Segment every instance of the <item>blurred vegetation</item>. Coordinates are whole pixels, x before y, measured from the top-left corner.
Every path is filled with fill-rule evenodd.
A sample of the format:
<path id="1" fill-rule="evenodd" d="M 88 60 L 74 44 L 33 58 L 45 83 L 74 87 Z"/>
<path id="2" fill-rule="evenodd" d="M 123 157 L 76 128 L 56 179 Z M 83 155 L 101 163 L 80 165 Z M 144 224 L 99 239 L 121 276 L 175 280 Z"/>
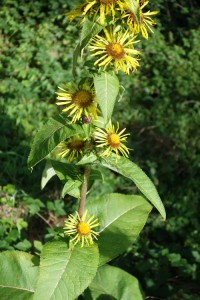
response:
<path id="1" fill-rule="evenodd" d="M 200 36 L 199 22 L 200 10 L 197 1 L 159 0 L 152 4 L 152 9 L 161 11 L 157 18 L 158 24 L 154 35 L 140 45 L 142 52 L 141 68 L 133 76 L 120 75 L 121 82 L 126 89 L 122 99 L 116 106 L 114 118 L 130 131 L 129 145 L 132 149 L 132 160 L 138 163 L 153 180 L 156 185 L 167 210 L 167 221 L 163 222 L 155 211 L 151 215 L 147 225 L 136 243 L 123 255 L 112 263 L 138 277 L 148 299 L 193 300 L 200 299 L 199 280 L 200 249 L 198 232 L 199 222 L 198 201 L 200 197 L 199 185 L 200 149 L 200 104 L 199 100 L 200 56 L 199 50 Z M 72 54 L 78 38 L 79 30 L 76 23 L 69 23 L 63 14 L 72 7 L 69 0 L 48 1 L 2 0 L 0 15 L 0 68 L 1 72 L 0 97 L 0 121 L 1 125 L 0 144 L 0 183 L 1 187 L 0 192 L 0 250 L 15 249 L 39 253 L 43 242 L 53 237 L 63 222 L 65 211 L 72 212 L 76 203 L 70 198 L 60 199 L 61 185 L 55 177 L 50 182 L 41 192 L 40 181 L 44 164 L 37 166 L 31 174 L 28 170 L 26 163 L 30 145 L 35 133 L 48 118 L 56 113 L 55 92 L 59 84 L 71 79 Z M 135 192 L 135 188 L 126 180 L 106 170 L 104 186 L 99 180 L 90 193 L 94 195 L 115 191 L 126 193 Z M 85 74 L 86 68 L 81 64 L 78 74 Z M 73 6 L 79 2 L 74 0 Z"/>

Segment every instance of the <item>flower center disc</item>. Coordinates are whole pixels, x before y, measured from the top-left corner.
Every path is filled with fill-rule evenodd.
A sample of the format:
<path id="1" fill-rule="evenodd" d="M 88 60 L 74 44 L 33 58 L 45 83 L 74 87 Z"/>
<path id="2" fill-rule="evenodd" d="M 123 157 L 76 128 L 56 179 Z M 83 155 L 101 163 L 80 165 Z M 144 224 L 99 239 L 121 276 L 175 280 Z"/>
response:
<path id="1" fill-rule="evenodd" d="M 125 53 L 123 46 L 119 43 L 117 42 L 113 42 L 109 44 L 108 44 L 106 48 L 108 55 L 115 59 L 122 59 L 124 57 Z"/>
<path id="2" fill-rule="evenodd" d="M 81 90 L 77 91 L 73 96 L 72 99 L 73 103 L 82 108 L 87 108 L 92 102 L 93 101 L 93 97 L 91 93 L 85 90 Z"/>
<path id="3" fill-rule="evenodd" d="M 84 141 L 80 140 L 76 139 L 78 140 L 74 140 L 68 143 L 67 146 L 70 150 L 78 150 L 82 149 L 84 145 Z"/>
<path id="4" fill-rule="evenodd" d="M 78 224 L 77 229 L 78 233 L 82 235 L 87 235 L 90 231 L 90 226 L 85 222 L 82 221 Z"/>
<path id="5" fill-rule="evenodd" d="M 108 143 L 111 147 L 116 148 L 118 148 L 120 144 L 120 139 L 119 135 L 115 133 L 110 133 L 112 134 L 108 135 Z"/>

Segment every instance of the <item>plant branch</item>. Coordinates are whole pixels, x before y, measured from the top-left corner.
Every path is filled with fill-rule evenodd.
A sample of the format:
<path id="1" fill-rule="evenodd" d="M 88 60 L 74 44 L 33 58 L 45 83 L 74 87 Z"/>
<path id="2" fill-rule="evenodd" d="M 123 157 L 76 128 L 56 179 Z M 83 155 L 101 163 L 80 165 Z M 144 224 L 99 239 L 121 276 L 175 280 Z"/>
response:
<path id="1" fill-rule="evenodd" d="M 83 216 L 85 204 L 87 191 L 88 186 L 88 182 L 90 174 L 90 167 L 88 166 L 85 167 L 84 178 L 83 183 L 81 189 L 81 196 L 79 205 L 79 209 L 78 212 L 80 217 L 82 217 Z"/>
<path id="2" fill-rule="evenodd" d="M 52 225 L 48 222 L 49 221 L 45 219 L 40 213 L 36 213 L 36 215 L 38 215 L 48 226 L 52 228 Z"/>

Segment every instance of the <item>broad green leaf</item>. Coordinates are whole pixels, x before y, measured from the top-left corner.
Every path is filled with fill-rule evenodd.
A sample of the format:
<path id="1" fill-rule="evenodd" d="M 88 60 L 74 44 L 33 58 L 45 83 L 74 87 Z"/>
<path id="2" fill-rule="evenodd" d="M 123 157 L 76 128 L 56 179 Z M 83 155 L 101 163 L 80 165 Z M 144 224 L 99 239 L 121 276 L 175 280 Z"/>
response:
<path id="1" fill-rule="evenodd" d="M 76 198 L 80 198 L 80 187 L 82 183 L 81 181 L 77 180 L 68 180 L 65 184 L 62 191 L 62 197 L 63 197 L 67 194 L 68 194 Z"/>
<path id="2" fill-rule="evenodd" d="M 82 126 L 75 124 L 68 124 L 65 118 L 64 118 L 60 115 L 50 119 L 37 133 L 34 139 L 28 159 L 28 168 L 32 168 L 38 163 L 46 157 L 58 144 L 66 139 L 78 134 L 84 133 L 82 127 Z"/>
<path id="3" fill-rule="evenodd" d="M 18 251 L 7 251 L 0 253 L 0 299 L 5 300 L 29 300 L 33 299 L 33 295 L 35 291 L 35 287 L 38 274 L 38 264 L 36 258 L 30 254 Z"/>
<path id="4" fill-rule="evenodd" d="M 94 84 L 98 101 L 100 107 L 106 124 L 109 121 L 112 115 L 113 110 L 114 106 L 119 90 L 119 81 L 117 77 L 114 73 L 112 74 L 107 72 L 103 72 L 99 74 L 101 75 L 95 75 L 94 78 Z"/>
<path id="5" fill-rule="evenodd" d="M 89 153 L 83 156 L 82 159 L 75 165 L 83 165 L 87 164 L 92 163 L 97 160 L 97 156 L 91 152 L 92 153 Z"/>
<path id="6" fill-rule="evenodd" d="M 92 296 L 92 300 L 103 299 L 103 296 L 108 295 L 112 297 L 117 300 L 143 300 L 143 296 L 142 296 L 138 281 L 135 277 L 124 271 L 116 267 L 108 265 L 104 265 L 99 268 L 95 277 L 89 287 Z"/>
<path id="7" fill-rule="evenodd" d="M 51 178 L 56 174 L 56 173 L 50 161 L 51 160 L 47 160 L 45 166 L 45 167 L 42 174 L 41 183 L 41 189 L 43 189 Z"/>
<path id="8" fill-rule="evenodd" d="M 101 164 L 102 165 L 128 178 L 132 180 L 140 191 L 144 194 L 147 198 L 157 209 L 163 218 L 166 219 L 166 214 L 165 209 L 158 193 L 153 183 L 150 179 L 139 166 L 132 162 L 128 159 L 124 157 L 120 157 L 120 159 L 116 161 L 117 160 L 113 157 L 108 157 L 110 158 L 102 159 Z"/>
<path id="9" fill-rule="evenodd" d="M 56 174 L 64 185 L 69 179 L 77 179 L 79 176 L 78 169 L 74 164 L 63 162 L 58 161 L 54 160 L 51 160 L 51 163 L 56 173 Z"/>
<path id="10" fill-rule="evenodd" d="M 50 300 L 72 300 L 77 298 L 88 286 L 94 277 L 95 276 L 98 264 L 98 248 L 95 244 L 89 247 L 85 247 L 81 248 L 79 244 L 72 249 L 69 249 L 66 242 L 60 240 L 47 243 L 42 250 L 40 266 L 40 273 L 36 288 L 36 291 L 34 297 L 35 300 L 41 299 Z"/>
<path id="11" fill-rule="evenodd" d="M 97 242 L 99 247 L 100 259 L 100 265 L 104 264 L 112 259 L 116 257 L 127 249 L 135 240 L 144 226 L 146 222 L 148 215 L 151 210 L 152 206 L 141 196 L 129 195 L 125 195 L 115 193 L 111 194 L 108 194 L 96 200 L 91 201 L 86 204 L 89 214 L 97 217 L 100 223 L 100 234 Z"/>

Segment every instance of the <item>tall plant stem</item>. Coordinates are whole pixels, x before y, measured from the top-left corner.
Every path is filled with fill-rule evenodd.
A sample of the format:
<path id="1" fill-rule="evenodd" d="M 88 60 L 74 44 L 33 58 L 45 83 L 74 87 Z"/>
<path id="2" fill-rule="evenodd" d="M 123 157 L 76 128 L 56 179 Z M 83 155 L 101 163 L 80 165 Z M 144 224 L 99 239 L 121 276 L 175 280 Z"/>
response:
<path id="1" fill-rule="evenodd" d="M 88 186 L 88 182 L 90 174 L 90 167 L 88 166 L 85 167 L 84 178 L 83 183 L 81 189 L 81 196 L 79 205 L 79 209 L 78 212 L 80 217 L 82 217 L 84 213 L 84 209 L 85 205 L 86 197 Z"/>

